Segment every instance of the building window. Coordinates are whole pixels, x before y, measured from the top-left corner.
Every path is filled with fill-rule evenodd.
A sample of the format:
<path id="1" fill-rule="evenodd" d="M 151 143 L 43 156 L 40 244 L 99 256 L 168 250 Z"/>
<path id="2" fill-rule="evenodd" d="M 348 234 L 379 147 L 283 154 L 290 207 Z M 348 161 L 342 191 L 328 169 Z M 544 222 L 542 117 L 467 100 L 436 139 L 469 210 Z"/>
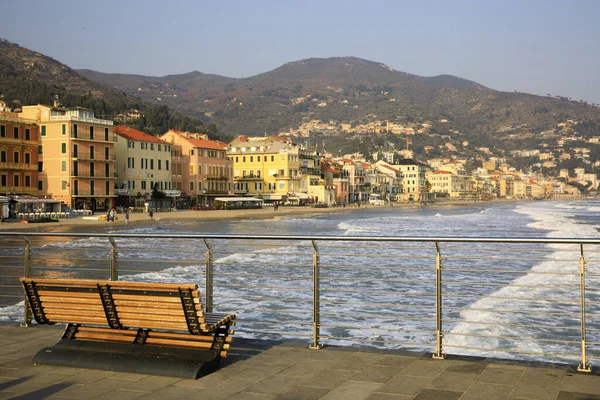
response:
<path id="1" fill-rule="evenodd" d="M 108 141 L 109 139 L 109 129 L 107 128 L 105 128 L 105 141 Z"/>
<path id="2" fill-rule="evenodd" d="M 163 169 L 161 167 L 161 160 L 157 160 L 157 169 L 159 170 Z"/>
<path id="3" fill-rule="evenodd" d="M 66 154 L 67 152 L 67 144 L 65 143 L 61 143 L 61 152 L 62 154 Z"/>
<path id="4" fill-rule="evenodd" d="M 7 186 L 7 175 L 1 175 L 1 182 L 0 186 L 5 187 Z"/>
<path id="5" fill-rule="evenodd" d="M 0 137 L 6 137 L 6 126 L 2 125 L 0 125 Z"/>
<path id="6" fill-rule="evenodd" d="M 61 128 L 62 132 L 62 135 L 66 135 L 66 124 L 62 124 Z"/>
<path id="7" fill-rule="evenodd" d="M 3 163 L 7 162 L 7 152 L 5 151 L 1 151 L 0 154 L 0 162 L 4 162 Z"/>
<path id="8" fill-rule="evenodd" d="M 25 164 L 31 164 L 31 157 L 30 153 L 25 153 Z"/>
<path id="9" fill-rule="evenodd" d="M 271 162 L 274 162 L 274 155 L 271 155 Z"/>
<path id="10" fill-rule="evenodd" d="M 42 145 L 38 145 L 38 155 L 42 155 L 43 153 L 43 147 Z"/>
<path id="11" fill-rule="evenodd" d="M 92 179 L 92 181 L 90 181 L 90 195 L 94 195 L 95 193 L 95 183 Z"/>
<path id="12" fill-rule="evenodd" d="M 109 147 L 105 147 L 105 159 L 108 160 L 109 158 Z"/>
<path id="13" fill-rule="evenodd" d="M 14 127 L 13 130 L 13 137 L 14 139 L 18 139 L 19 137 L 19 129 L 18 127 Z"/>
<path id="14" fill-rule="evenodd" d="M 146 181 L 141 181 L 141 188 L 142 190 L 146 190 Z"/>
<path id="15" fill-rule="evenodd" d="M 15 163 L 19 163 L 19 152 L 14 152 L 13 157 L 13 162 Z"/>
<path id="16" fill-rule="evenodd" d="M 150 145 L 150 150 L 154 150 L 154 145 L 152 142 Z"/>
<path id="17" fill-rule="evenodd" d="M 190 191 L 193 192 L 194 190 L 194 182 L 190 182 Z"/>
<path id="18" fill-rule="evenodd" d="M 14 177 L 14 185 L 12 186 L 18 187 L 20 186 L 19 177 L 20 176 L 16 175 Z"/>
<path id="19" fill-rule="evenodd" d="M 93 140 L 94 140 L 94 127 L 92 126 L 89 127 L 90 139 Z"/>
<path id="20" fill-rule="evenodd" d="M 67 162 L 66 160 L 62 160 L 61 163 L 61 171 L 64 172 L 67 170 Z"/>
<path id="21" fill-rule="evenodd" d="M 43 163 L 44 162 L 40 161 L 38 163 L 38 172 L 43 172 Z"/>
<path id="22" fill-rule="evenodd" d="M 75 124 L 73 126 L 73 137 L 76 138 L 78 137 L 78 126 L 79 125 Z"/>
<path id="23" fill-rule="evenodd" d="M 105 193 L 106 195 L 110 195 L 110 183 L 111 182 L 107 181 L 105 183 Z"/>
<path id="24" fill-rule="evenodd" d="M 150 159 L 150 169 L 153 170 L 154 168 L 154 160 L 152 159 Z"/>
<path id="25" fill-rule="evenodd" d="M 61 190 L 66 191 L 67 189 L 67 182 L 66 180 L 62 180 L 61 183 Z"/>
<path id="26" fill-rule="evenodd" d="M 26 175 L 25 178 L 25 186 L 27 187 L 31 187 L 31 177 L 28 175 Z"/>
<path id="27" fill-rule="evenodd" d="M 107 163 L 105 163 L 105 175 L 106 177 L 110 177 L 110 173 L 109 164 Z"/>
<path id="28" fill-rule="evenodd" d="M 95 167 L 94 163 L 90 163 L 90 175 L 91 177 L 95 176 Z"/>
<path id="29" fill-rule="evenodd" d="M 42 125 L 41 128 L 41 136 L 46 136 L 46 125 Z"/>
<path id="30" fill-rule="evenodd" d="M 169 171 L 169 160 L 165 160 L 165 170 L 168 171 Z"/>
<path id="31" fill-rule="evenodd" d="M 31 132 L 29 128 L 26 128 L 25 131 L 25 140 L 31 140 Z"/>
<path id="32" fill-rule="evenodd" d="M 90 159 L 94 159 L 94 154 L 95 150 L 94 146 L 90 146 Z"/>
<path id="33" fill-rule="evenodd" d="M 43 190 L 43 182 L 42 180 L 38 180 L 38 190 L 41 191 Z"/>

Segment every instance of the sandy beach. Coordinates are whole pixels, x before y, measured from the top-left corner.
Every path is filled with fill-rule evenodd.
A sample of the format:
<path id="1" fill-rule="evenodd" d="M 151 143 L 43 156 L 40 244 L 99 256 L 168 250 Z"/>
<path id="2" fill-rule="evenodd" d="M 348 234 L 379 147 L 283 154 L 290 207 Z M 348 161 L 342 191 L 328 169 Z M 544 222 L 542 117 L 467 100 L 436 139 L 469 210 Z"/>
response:
<path id="1" fill-rule="evenodd" d="M 157 223 L 161 221 L 219 220 L 244 219 L 266 219 L 294 215 L 316 215 L 328 213 L 352 213 L 375 209 L 394 208 L 440 207 L 453 206 L 466 206 L 476 204 L 492 204 L 500 202 L 513 202 L 518 200 L 499 200 L 479 202 L 460 200 L 432 202 L 425 205 L 417 203 L 394 203 L 393 206 L 388 205 L 382 206 L 365 205 L 357 206 L 323 208 L 284 206 L 275 210 L 271 207 L 260 209 L 238 210 L 219 210 L 201 211 L 183 210 L 167 212 L 156 212 L 151 220 L 147 213 L 130 213 L 129 225 L 126 224 L 124 213 L 118 214 L 115 223 L 102 220 L 83 219 L 82 215 L 74 218 L 62 219 L 57 222 L 39 223 L 30 223 L 8 222 L 0 224 L 0 230 L 14 230 L 18 231 L 31 230 L 49 232 L 82 231 L 97 231 L 107 229 L 124 228 L 128 226 L 136 226 Z M 100 212 L 97 216 L 104 215 Z"/>

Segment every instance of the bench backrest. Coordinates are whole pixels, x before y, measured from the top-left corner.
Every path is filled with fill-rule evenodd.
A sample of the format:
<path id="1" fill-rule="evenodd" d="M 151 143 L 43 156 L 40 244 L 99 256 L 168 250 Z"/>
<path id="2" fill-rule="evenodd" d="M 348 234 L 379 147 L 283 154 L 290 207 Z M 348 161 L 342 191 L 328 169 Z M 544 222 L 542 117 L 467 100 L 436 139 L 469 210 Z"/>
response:
<path id="1" fill-rule="evenodd" d="M 174 331 L 187 331 L 193 334 L 198 334 L 205 331 L 206 324 L 198 286 L 187 284 L 164 284 L 118 281 L 71 280 L 21 278 L 35 321 L 42 324 L 69 323 L 103 326 L 108 326 L 115 329 L 135 328 L 156 329 Z"/>

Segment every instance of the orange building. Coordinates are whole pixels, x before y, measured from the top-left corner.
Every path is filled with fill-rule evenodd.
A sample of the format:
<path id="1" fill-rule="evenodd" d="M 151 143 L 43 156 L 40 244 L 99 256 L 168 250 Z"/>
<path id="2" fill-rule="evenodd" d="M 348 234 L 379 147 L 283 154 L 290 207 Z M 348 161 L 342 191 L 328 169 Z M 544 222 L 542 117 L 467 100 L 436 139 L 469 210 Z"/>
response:
<path id="1" fill-rule="evenodd" d="M 161 139 L 170 144 L 175 151 L 181 150 L 181 156 L 176 163 L 172 173 L 178 177 L 173 180 L 175 187 L 181 186 L 181 191 L 192 197 L 192 204 L 200 205 L 212 204 L 215 197 L 227 196 L 232 193 L 233 181 L 233 162 L 227 159 L 226 155 L 227 145 L 219 141 L 209 140 L 207 134 L 176 131 L 171 129 L 160 137 Z M 177 165 L 181 165 L 181 174 L 177 174 Z"/>
<path id="2" fill-rule="evenodd" d="M 43 188 L 38 180 L 38 143 L 39 129 L 35 120 L 21 118 L 20 114 L 0 111 L 0 194 L 28 194 L 37 196 Z"/>
<path id="3" fill-rule="evenodd" d="M 113 121 L 96 118 L 92 110 L 80 108 L 69 108 L 61 107 L 55 102 L 54 106 L 39 105 L 23 107 L 22 116 L 36 121 L 40 131 L 40 155 L 39 175 L 42 182 L 42 193 L 65 203 L 75 209 L 108 209 L 114 207 L 115 193 L 115 136 L 113 132 Z"/>

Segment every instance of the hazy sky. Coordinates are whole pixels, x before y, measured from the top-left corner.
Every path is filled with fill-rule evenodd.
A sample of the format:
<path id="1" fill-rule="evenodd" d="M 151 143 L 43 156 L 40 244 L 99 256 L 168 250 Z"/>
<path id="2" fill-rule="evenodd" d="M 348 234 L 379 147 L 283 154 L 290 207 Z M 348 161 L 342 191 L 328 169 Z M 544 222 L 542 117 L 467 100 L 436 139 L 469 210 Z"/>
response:
<path id="1" fill-rule="evenodd" d="M 86 68 L 104 72 L 132 73 L 158 76 L 183 73 L 195 70 L 233 77 L 246 77 L 271 70 L 286 62 L 312 57 L 355 56 L 384 63 L 397 70 L 425 76 L 450 74 L 472 80 L 494 89 L 566 96 L 600 104 L 600 0 L 511 0 L 435 1 L 367 0 L 363 1 L 291 0 L 254 1 L 106 0 L 93 1 L 83 0 L 0 0 L 0 37 L 45 54 L 74 68 Z"/>

